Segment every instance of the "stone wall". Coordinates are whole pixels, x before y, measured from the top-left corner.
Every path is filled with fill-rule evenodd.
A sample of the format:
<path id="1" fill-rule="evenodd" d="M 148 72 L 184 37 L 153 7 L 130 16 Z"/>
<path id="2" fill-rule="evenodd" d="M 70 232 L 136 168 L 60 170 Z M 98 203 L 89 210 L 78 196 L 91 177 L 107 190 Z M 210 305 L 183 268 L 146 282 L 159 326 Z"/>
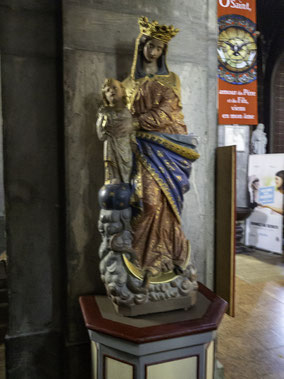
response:
<path id="1" fill-rule="evenodd" d="M 199 273 L 199 280 L 212 288 L 213 280 L 214 220 L 214 153 L 216 145 L 216 82 L 217 73 L 216 46 L 217 36 L 216 13 L 216 0 L 180 0 L 158 1 L 144 0 L 140 1 L 128 0 L 119 1 L 111 0 L 63 0 L 64 83 L 65 87 L 66 186 L 67 208 L 67 255 L 70 327 L 68 336 L 70 341 L 83 340 L 85 336 L 78 303 L 78 295 L 89 293 L 103 293 L 104 289 L 99 276 L 97 251 L 100 243 L 100 237 L 97 231 L 98 208 L 97 193 L 103 182 L 102 144 L 97 140 L 95 129 L 96 113 L 100 99 L 101 86 L 105 77 L 115 77 L 122 80 L 129 74 L 133 56 L 134 43 L 139 32 L 137 17 L 143 15 L 177 27 L 182 30 L 170 43 L 168 55 L 169 68 L 180 76 L 182 87 L 182 95 L 185 118 L 189 131 L 196 133 L 200 138 L 200 150 L 201 158 L 194 165 L 191 180 L 191 191 L 186 196 L 183 217 L 184 230 L 191 241 L 193 254 Z"/>

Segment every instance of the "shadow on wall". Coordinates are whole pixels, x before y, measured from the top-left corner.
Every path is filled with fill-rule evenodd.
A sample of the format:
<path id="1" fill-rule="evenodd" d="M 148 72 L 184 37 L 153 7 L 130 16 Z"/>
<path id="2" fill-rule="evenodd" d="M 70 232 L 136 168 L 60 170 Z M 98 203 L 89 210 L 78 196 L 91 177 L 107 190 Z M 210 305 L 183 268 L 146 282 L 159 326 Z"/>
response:
<path id="1" fill-rule="evenodd" d="M 135 40 L 133 40 L 133 43 L 130 50 L 128 45 L 126 49 L 126 46 L 122 44 L 118 44 L 115 48 L 116 60 L 116 72 L 117 76 L 115 79 L 122 81 L 128 76 L 130 75 L 133 58 L 135 45 Z"/>
<path id="2" fill-rule="evenodd" d="M 81 263 L 84 267 L 85 279 L 87 283 L 97 282 L 96 278 L 100 278 L 99 267 L 99 261 L 98 252 L 96 248 L 101 237 L 98 231 L 97 227 L 99 211 L 100 211 L 98 203 L 98 192 L 103 184 L 103 144 L 98 140 L 96 132 L 96 117 L 101 101 L 100 93 L 90 93 L 83 99 L 83 106 L 85 118 L 85 137 L 91 140 L 85 140 L 86 154 L 88 160 L 87 164 L 88 168 L 86 171 L 89 177 L 86 179 L 89 184 L 83 195 L 83 203 L 89 205 L 83 207 L 82 211 L 84 212 L 83 218 L 85 221 L 85 227 L 87 230 L 87 235 L 90 236 L 87 243 L 84 247 L 85 252 L 82 252 L 82 259 Z M 98 281 L 101 285 L 96 288 L 96 293 L 106 293 L 102 282 Z M 79 272 L 80 280 L 83 279 Z"/>

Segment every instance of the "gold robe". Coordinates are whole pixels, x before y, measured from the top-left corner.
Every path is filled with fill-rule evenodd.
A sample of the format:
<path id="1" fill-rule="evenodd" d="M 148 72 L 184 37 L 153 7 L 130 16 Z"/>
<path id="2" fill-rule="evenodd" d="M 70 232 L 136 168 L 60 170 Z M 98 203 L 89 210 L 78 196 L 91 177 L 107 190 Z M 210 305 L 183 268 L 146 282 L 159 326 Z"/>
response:
<path id="1" fill-rule="evenodd" d="M 159 185 L 149 171 L 143 165 L 138 162 L 140 164 L 141 184 L 141 195 L 143 203 L 143 213 L 132 224 L 134 234 L 133 247 L 137 256 L 137 260 L 136 265 L 143 270 L 149 270 L 153 276 L 173 269 L 175 265 L 184 266 L 188 258 L 189 251 L 188 244 L 181 227 L 180 221 L 176 216 L 171 206 Z M 124 85 L 130 102 L 130 108 L 133 116 L 137 123 L 136 130 L 147 131 L 152 131 L 173 134 L 187 134 L 187 129 L 184 123 L 180 99 L 180 89 L 179 78 L 175 74 L 170 72 L 169 75 L 156 75 L 151 78 L 147 77 L 136 79 L 131 76 L 124 81 Z"/>

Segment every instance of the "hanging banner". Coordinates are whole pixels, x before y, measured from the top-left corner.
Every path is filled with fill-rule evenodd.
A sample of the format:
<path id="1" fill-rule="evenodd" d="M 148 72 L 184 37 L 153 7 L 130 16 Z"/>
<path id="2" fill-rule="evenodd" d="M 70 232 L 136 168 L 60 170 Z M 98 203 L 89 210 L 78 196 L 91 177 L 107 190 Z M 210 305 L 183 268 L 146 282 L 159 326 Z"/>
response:
<path id="1" fill-rule="evenodd" d="M 218 94 L 219 124 L 228 124 L 255 125 L 258 123 L 257 110 L 257 55 L 256 30 L 256 0 L 218 0 L 218 15 L 219 33 L 217 53 L 218 57 Z"/>
<path id="2" fill-rule="evenodd" d="M 253 155 L 249 156 L 248 181 L 248 188 L 250 196 L 250 205 L 253 211 L 246 223 L 246 245 L 278 253 L 282 253 L 283 215 L 284 174 L 284 154 L 262 154 L 260 155 Z"/>

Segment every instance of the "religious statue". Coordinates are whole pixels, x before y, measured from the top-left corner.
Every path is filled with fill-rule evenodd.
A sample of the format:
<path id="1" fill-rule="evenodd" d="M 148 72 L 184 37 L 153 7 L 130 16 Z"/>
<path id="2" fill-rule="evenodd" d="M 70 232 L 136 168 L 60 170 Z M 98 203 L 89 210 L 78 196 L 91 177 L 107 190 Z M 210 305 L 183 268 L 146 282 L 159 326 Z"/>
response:
<path id="1" fill-rule="evenodd" d="M 102 89 L 104 105 L 99 109 L 97 123 L 97 133 L 100 140 L 104 142 L 105 183 L 129 183 L 132 167 L 132 159 L 131 134 L 133 130 L 132 117 L 130 112 L 126 106 L 126 96 L 123 84 L 114 79 L 106 79 Z"/>
<path id="2" fill-rule="evenodd" d="M 264 131 L 264 124 L 260 123 L 259 123 L 254 131 L 253 130 L 251 141 L 252 149 L 252 153 L 255 154 L 265 154 L 266 152 L 267 139 L 266 134 Z"/>
<path id="3" fill-rule="evenodd" d="M 99 108 L 96 126 L 98 138 L 104 142 L 104 149 L 105 187 L 100 191 L 100 195 L 109 200 L 120 200 L 118 205 L 103 203 L 101 207 L 112 210 L 107 214 L 111 217 L 109 221 L 106 212 L 101 212 L 102 219 L 108 221 L 112 224 L 113 234 L 109 229 L 106 234 L 109 236 L 107 245 L 110 250 L 133 254 L 131 246 L 132 238 L 130 220 L 131 222 L 131 210 L 129 207 L 129 200 L 122 199 L 122 194 L 128 193 L 130 180 L 130 176 L 132 171 L 132 164 L 133 154 L 131 144 L 131 138 L 133 130 L 132 116 L 126 105 L 126 94 L 122 83 L 114 79 L 110 78 L 105 80 L 102 90 L 103 96 L 103 105 Z M 123 228 L 116 229 L 118 220 L 122 222 Z M 113 193 L 120 193 L 119 197 L 115 197 Z"/>
<path id="4" fill-rule="evenodd" d="M 172 26 L 160 25 L 157 21 L 149 22 L 146 17 L 139 17 L 140 34 L 137 39 L 131 73 L 122 84 L 115 83 L 126 95 L 128 108 L 133 118 L 121 114 L 122 104 L 115 107 L 104 88 L 104 95 L 109 103 L 100 110 L 97 123 L 98 135 L 104 135 L 104 131 L 117 129 L 117 133 L 112 135 L 110 145 L 111 157 L 105 160 L 107 166 L 115 166 L 113 170 L 106 169 L 105 183 L 99 194 L 101 210 L 99 228 L 103 238 L 99 253 L 101 258 L 100 271 L 108 293 L 117 311 L 125 315 L 135 315 L 190 307 L 195 303 L 197 291 L 196 272 L 190 260 L 190 245 L 182 230 L 181 217 L 184 193 L 190 189 L 188 181 L 192 163 L 200 156 L 196 151 L 196 136 L 187 132 L 182 111 L 179 77 L 167 68 L 166 57 L 169 41 L 180 31 Z M 124 139 L 127 161 L 130 155 L 128 150 L 130 145 L 133 153 L 132 168 L 130 176 L 121 159 L 113 159 L 114 155 L 121 150 L 119 138 Z M 124 180 L 122 171 L 127 171 L 131 181 Z M 114 85 L 115 81 L 104 84 L 109 87 Z"/>

